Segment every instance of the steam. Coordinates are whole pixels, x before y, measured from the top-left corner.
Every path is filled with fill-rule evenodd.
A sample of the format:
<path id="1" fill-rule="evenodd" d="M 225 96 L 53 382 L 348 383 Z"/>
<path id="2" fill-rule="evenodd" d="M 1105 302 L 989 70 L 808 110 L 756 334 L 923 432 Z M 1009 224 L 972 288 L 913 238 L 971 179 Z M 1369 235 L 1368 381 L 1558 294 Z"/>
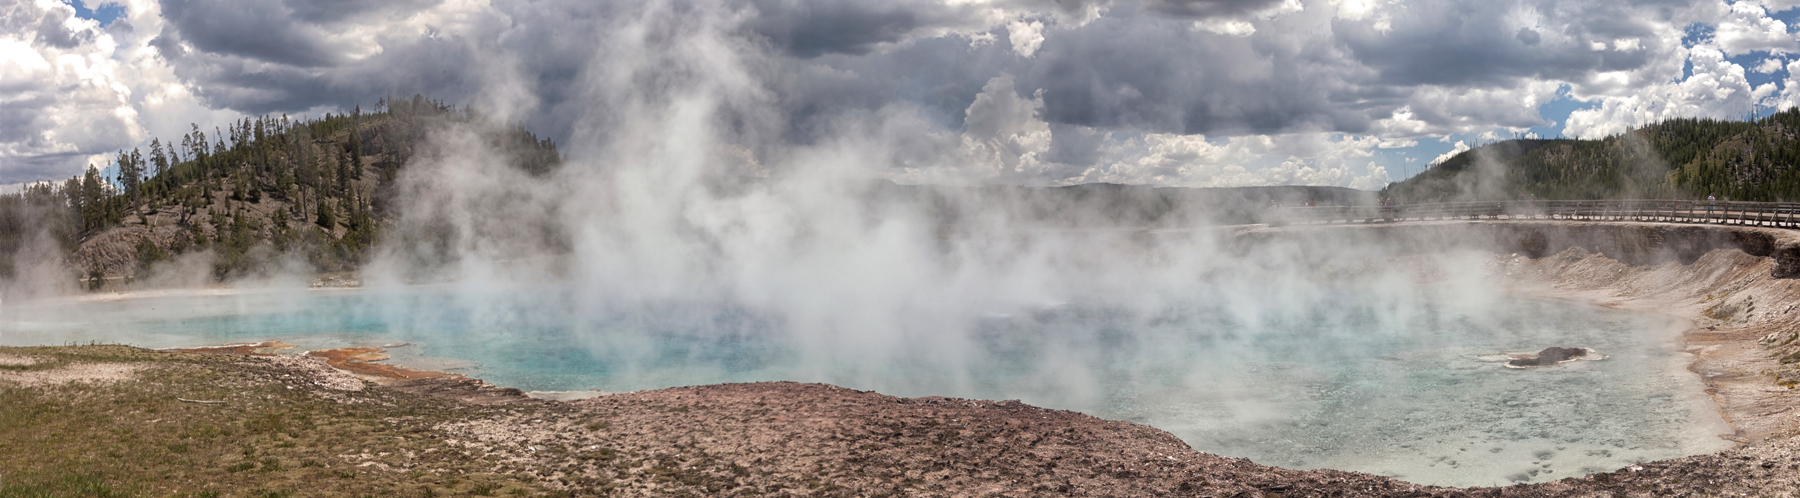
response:
<path id="1" fill-rule="evenodd" d="M 1642 135 L 1642 131 L 1634 130 L 1620 135 L 1621 146 L 1627 150 L 1626 161 L 1622 168 L 1620 181 L 1623 185 L 1619 197 L 1626 199 L 1666 198 L 1668 192 L 1657 192 L 1653 190 L 1658 184 L 1669 184 L 1673 188 L 1668 176 L 1672 169 L 1668 163 Z M 1676 195 L 1686 195 L 1678 191 Z"/>
<path id="2" fill-rule="evenodd" d="M 74 279 L 65 262 L 64 249 L 50 229 L 51 223 L 42 223 L 30 229 L 17 248 L 12 253 L 10 262 L 12 275 L 0 276 L 0 296 L 15 302 L 48 296 L 65 295 L 76 291 Z M 21 218 L 28 220 L 46 219 L 49 215 L 42 211 L 30 212 Z"/>
<path id="3" fill-rule="evenodd" d="M 1475 149 L 1475 156 L 1471 166 L 1473 175 L 1458 175 L 1457 181 L 1461 199 L 1466 201 L 1483 200 L 1511 199 L 1519 197 L 1517 192 L 1509 192 L 1508 188 L 1517 188 L 1508 178 L 1511 167 L 1505 163 L 1507 157 L 1498 157 L 1499 151 L 1494 147 L 1482 147 Z"/>
<path id="4" fill-rule="evenodd" d="M 1156 348 L 1199 335 L 1233 336 L 1230 328 L 1265 329 L 1304 310 L 1330 322 L 1332 294 L 1352 286 L 1384 303 L 1381 320 L 1405 320 L 1424 291 L 1412 274 L 1369 263 L 1388 256 L 1378 244 L 1332 244 L 1328 252 L 1270 240 L 1246 251 L 1227 229 L 1154 231 L 1106 225 L 1098 214 L 968 188 L 900 189 L 887 182 L 925 170 L 966 171 L 1006 143 L 962 138 L 904 107 L 843 114 L 836 129 L 796 142 L 771 84 L 782 76 L 767 47 L 735 33 L 742 13 L 697 5 L 652 3 L 596 31 L 604 34 L 579 79 L 580 110 L 566 165 L 540 178 L 509 167 L 504 152 L 485 147 L 480 124 L 439 128 L 399 179 L 400 213 L 392 241 L 366 271 L 366 281 L 395 290 L 416 281 L 451 282 L 463 302 L 485 316 L 567 316 L 578 342 L 599 350 L 649 342 L 648 331 L 595 324 L 684 307 L 751 317 L 735 325 L 683 331 L 725 340 L 748 331 L 792 349 L 794 378 L 923 394 L 970 393 L 983 376 L 982 352 L 1011 347 L 1035 357 L 1015 370 L 1037 391 L 1094 400 L 1103 351 L 1124 347 L 1153 356 L 1173 354 Z M 1061 317 L 1091 326 L 1054 339 L 1003 339 L 1043 331 L 1014 329 L 1038 316 Z M 1466 283 L 1450 286 L 1474 307 L 1500 294 L 1478 273 L 1449 273 Z M 1220 330 L 1177 330 L 1146 325 L 1200 316 L 1220 317 Z M 943 377 L 907 385 L 893 373 L 903 365 L 934 365 Z M 538 309 L 512 309 L 492 297 L 512 293 L 546 296 Z M 1068 211 L 1072 221 L 1052 226 L 1022 213 Z M 1254 354 L 1248 341 L 1221 341 L 1215 346 Z M 969 124 L 985 140 L 1004 123 Z M 987 87 L 1010 90 L 1010 81 L 998 78 Z M 1005 101 L 1010 107 L 1030 110 L 1030 101 Z"/>

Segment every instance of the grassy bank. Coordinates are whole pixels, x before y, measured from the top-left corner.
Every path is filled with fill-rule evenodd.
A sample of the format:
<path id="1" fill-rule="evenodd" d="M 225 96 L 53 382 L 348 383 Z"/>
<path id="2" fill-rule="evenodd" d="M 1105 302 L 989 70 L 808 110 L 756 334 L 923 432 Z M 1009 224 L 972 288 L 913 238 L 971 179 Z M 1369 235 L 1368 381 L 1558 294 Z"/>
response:
<path id="1" fill-rule="evenodd" d="M 285 496 L 506 496 L 543 494 L 545 488 L 503 472 L 504 464 L 445 443 L 431 428 L 447 420 L 530 413 L 532 406 L 479 406 L 391 389 L 330 389 L 262 359 L 223 355 L 160 352 L 120 346 L 1 348 L 0 365 L 0 497 L 109 496 L 279 497 Z"/>

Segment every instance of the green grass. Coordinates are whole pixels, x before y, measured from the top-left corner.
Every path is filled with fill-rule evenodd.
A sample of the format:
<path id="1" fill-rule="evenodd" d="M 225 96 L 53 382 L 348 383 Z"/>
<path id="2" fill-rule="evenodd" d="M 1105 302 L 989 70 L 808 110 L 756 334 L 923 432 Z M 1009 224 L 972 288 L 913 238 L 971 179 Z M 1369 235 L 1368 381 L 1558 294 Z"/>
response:
<path id="1" fill-rule="evenodd" d="M 370 389 L 358 392 L 328 391 L 308 385 L 292 386 L 284 373 L 259 361 L 226 355 L 165 353 L 121 346 L 71 346 L 35 348 L 0 347 L 0 353 L 41 357 L 50 361 L 6 370 L 50 370 L 78 363 L 130 362 L 143 365 L 135 380 L 113 383 L 74 383 L 26 388 L 0 386 L 0 498 L 23 497 L 207 496 L 228 497 L 338 496 L 492 496 L 502 489 L 513 495 L 539 495 L 547 492 L 534 482 L 497 471 L 497 464 L 433 437 L 434 426 L 446 421 L 481 416 L 498 408 L 474 406 L 387 389 Z M 227 401 L 221 405 L 185 403 L 181 399 Z M 456 476 L 464 485 L 437 476 Z"/>

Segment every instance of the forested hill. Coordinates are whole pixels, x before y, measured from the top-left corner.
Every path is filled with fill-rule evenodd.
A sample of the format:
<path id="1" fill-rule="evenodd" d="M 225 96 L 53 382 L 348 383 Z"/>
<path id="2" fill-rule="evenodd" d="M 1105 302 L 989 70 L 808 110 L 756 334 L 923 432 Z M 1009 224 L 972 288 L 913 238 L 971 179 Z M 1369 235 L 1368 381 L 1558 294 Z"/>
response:
<path id="1" fill-rule="evenodd" d="M 0 294 L 68 291 L 77 286 L 96 290 L 141 282 L 151 286 L 186 286 L 247 277 L 351 271 L 369 260 L 378 241 L 389 246 L 418 248 L 421 267 L 444 263 L 430 259 L 454 229 L 428 220 L 397 220 L 402 172 L 431 129 L 461 123 L 475 123 L 490 150 L 500 150 L 529 175 L 545 175 L 563 166 L 556 144 L 517 127 L 495 126 L 480 116 L 420 97 L 379 103 L 371 112 L 354 111 L 305 121 L 269 116 L 242 119 L 221 130 L 193 126 L 182 137 L 154 139 L 147 150 L 121 151 L 112 163 L 67 180 L 30 186 L 22 193 L 0 195 Z M 1270 206 L 1318 202 L 1330 205 L 1374 204 L 1376 193 L 1338 187 L 1286 186 L 1203 189 L 1096 184 L 1054 187 L 900 185 L 872 180 L 858 200 L 874 212 L 906 208 L 927 214 L 942 234 L 983 228 L 977 223 L 996 213 L 1023 229 L 1113 227 L 1168 228 L 1258 222 Z M 21 282 L 52 282 L 57 289 L 19 289 Z"/>
<path id="2" fill-rule="evenodd" d="M 147 150 L 122 151 L 106 171 L 96 168 L 66 181 L 33 185 L 18 193 L 0 196 L 0 280 L 16 281 L 30 274 L 81 273 L 87 286 L 148 275 L 146 270 L 160 262 L 179 260 L 188 253 L 206 253 L 190 264 L 209 265 L 213 278 L 226 279 L 302 262 L 314 271 L 348 270 L 365 261 L 374 242 L 393 217 L 394 180 L 431 127 L 485 119 L 473 113 L 418 96 L 408 99 L 382 100 L 372 112 L 357 111 L 308 120 L 268 116 L 242 119 L 223 130 L 192 126 L 189 133 L 171 139 L 155 138 Z M 558 167 L 562 160 L 554 143 L 516 127 L 490 135 L 495 145 L 511 152 L 517 167 L 539 175 Z"/>
<path id="3" fill-rule="evenodd" d="M 1752 122 L 1704 119 L 1674 119 L 1600 140 L 1532 139 L 1497 142 L 1463 152 L 1410 179 L 1390 185 L 1382 194 L 1408 202 L 1517 199 L 1703 198 L 1710 195 L 1723 199 L 1751 201 L 1800 201 L 1800 109 L 1791 109 Z"/>

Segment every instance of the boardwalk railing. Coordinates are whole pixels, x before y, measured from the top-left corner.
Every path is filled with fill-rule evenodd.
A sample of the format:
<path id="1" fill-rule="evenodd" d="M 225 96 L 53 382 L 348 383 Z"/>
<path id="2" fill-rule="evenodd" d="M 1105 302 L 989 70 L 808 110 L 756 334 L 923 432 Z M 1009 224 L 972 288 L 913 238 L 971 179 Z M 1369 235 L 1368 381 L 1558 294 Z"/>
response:
<path id="1" fill-rule="evenodd" d="M 1726 224 L 1793 228 L 1800 227 L 1800 203 L 1668 200 L 1571 200 L 1567 201 L 1492 201 L 1404 204 L 1393 206 L 1331 206 L 1275 208 L 1269 221 L 1279 224 L 1328 223 L 1364 223 L 1448 220 L 1548 220 L 1625 221 Z"/>

